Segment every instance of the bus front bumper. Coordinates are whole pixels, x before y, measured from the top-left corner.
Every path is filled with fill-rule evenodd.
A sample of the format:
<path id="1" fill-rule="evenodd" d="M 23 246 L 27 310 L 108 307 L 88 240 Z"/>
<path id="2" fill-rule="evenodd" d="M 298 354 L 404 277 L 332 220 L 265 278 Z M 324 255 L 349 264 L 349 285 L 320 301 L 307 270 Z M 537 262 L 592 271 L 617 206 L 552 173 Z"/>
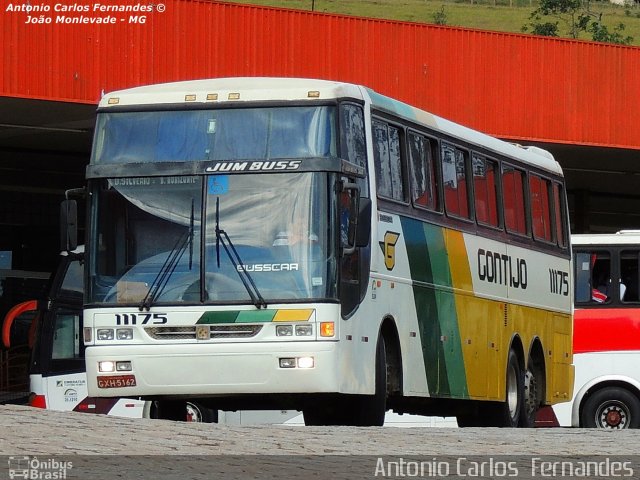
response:
<path id="1" fill-rule="evenodd" d="M 184 395 L 224 395 L 298 393 L 330 393 L 339 391 L 338 342 L 294 342 L 278 343 L 267 342 L 251 344 L 190 344 L 166 346 L 162 345 L 111 346 L 87 347 L 86 352 L 88 395 L 98 397 Z M 113 371 L 108 371 L 109 361 L 113 367 Z"/>

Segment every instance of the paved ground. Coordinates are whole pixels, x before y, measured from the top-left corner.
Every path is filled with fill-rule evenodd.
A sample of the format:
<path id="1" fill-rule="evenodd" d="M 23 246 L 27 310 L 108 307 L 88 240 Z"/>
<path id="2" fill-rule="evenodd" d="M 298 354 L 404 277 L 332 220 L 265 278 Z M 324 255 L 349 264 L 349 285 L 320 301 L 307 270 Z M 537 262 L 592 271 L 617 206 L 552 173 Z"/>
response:
<path id="1" fill-rule="evenodd" d="M 127 419 L 88 414 L 46 411 L 15 405 L 0 406 L 0 455 L 46 458 L 65 458 L 76 463 L 66 478 L 116 478 L 131 478 L 141 473 L 143 478 L 211 478 L 213 464 L 217 474 L 216 478 L 284 478 L 332 478 L 373 478 L 379 456 L 389 459 L 413 458 L 434 466 L 439 460 L 453 466 L 460 456 L 491 456 L 514 455 L 527 456 L 517 460 L 528 464 L 532 456 L 555 455 L 570 459 L 578 456 L 617 455 L 638 465 L 632 478 L 640 478 L 640 459 L 632 456 L 640 453 L 640 436 L 637 431 L 610 432 L 594 430 L 551 428 L 547 429 L 443 428 L 380 428 L 273 426 L 233 426 L 210 424 L 183 423 L 146 419 Z M 100 464 L 100 476 L 92 471 Z M 3 467 L 0 462 L 0 478 L 4 478 Z M 119 470 L 126 466 L 127 475 Z M 156 469 L 170 476 L 163 477 Z"/>

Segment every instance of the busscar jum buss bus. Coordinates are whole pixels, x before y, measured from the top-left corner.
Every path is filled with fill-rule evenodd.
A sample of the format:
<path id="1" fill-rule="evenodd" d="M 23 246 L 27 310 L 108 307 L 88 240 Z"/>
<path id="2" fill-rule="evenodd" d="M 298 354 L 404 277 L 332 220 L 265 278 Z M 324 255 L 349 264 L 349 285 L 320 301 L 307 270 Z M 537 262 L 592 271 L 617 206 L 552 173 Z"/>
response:
<path id="1" fill-rule="evenodd" d="M 460 425 L 530 426 L 539 407 L 571 399 L 573 381 L 571 264 L 563 172 L 549 153 L 500 141 L 356 85 L 307 79 L 229 78 L 142 87 L 106 94 L 99 105 L 92 156 L 87 172 L 88 211 L 84 340 L 89 394 L 100 397 L 137 396 L 158 401 L 166 418 L 181 416 L 186 398 L 223 410 L 266 408 L 302 410 L 306 424 L 382 425 L 387 408 L 402 413 L 456 416 Z"/>
<path id="2" fill-rule="evenodd" d="M 640 231 L 626 231 L 610 234 L 584 234 L 572 236 L 575 274 L 574 353 L 575 374 L 574 395 L 570 403 L 560 404 L 554 407 L 559 423 L 564 426 L 594 427 L 610 429 L 640 428 L 640 312 Z"/>

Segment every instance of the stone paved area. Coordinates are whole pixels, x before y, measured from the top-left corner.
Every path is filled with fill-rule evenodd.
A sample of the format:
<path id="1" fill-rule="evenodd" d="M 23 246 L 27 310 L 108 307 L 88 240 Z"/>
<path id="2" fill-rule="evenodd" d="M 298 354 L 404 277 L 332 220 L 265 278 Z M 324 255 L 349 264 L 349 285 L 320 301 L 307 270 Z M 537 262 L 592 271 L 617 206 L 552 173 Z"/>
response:
<path id="1" fill-rule="evenodd" d="M 382 428 L 271 426 L 235 426 L 174 422 L 146 419 L 129 419 L 77 413 L 45 411 L 22 406 L 0 405 L 0 455 L 69 458 L 75 461 L 75 469 L 70 472 L 81 478 L 134 478 L 120 470 L 128 463 L 127 473 L 147 472 L 138 478 L 164 479 L 211 478 L 283 478 L 286 471 L 286 478 L 373 478 L 377 457 L 418 458 L 428 462 L 446 456 L 556 455 L 568 458 L 580 456 L 615 455 L 634 460 L 638 467 L 632 478 L 640 478 L 640 461 L 632 455 L 640 453 L 640 436 L 636 430 L 614 432 L 593 430 L 552 428 L 547 429 L 443 428 Z M 91 472 L 100 463 L 100 475 Z M 0 479 L 5 477 L 0 463 Z M 319 456 L 307 461 L 304 456 Z"/>

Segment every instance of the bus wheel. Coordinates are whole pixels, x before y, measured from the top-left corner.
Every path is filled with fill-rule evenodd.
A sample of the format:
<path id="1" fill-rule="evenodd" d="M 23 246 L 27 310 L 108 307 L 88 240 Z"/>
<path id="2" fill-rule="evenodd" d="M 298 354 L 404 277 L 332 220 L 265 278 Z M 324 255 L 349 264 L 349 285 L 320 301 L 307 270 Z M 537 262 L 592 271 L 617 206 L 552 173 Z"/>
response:
<path id="1" fill-rule="evenodd" d="M 387 385 L 387 368 L 385 344 L 384 340 L 381 336 L 377 342 L 375 372 L 375 395 L 344 395 L 311 404 L 303 409 L 304 422 L 306 426 L 329 425 L 372 426 L 383 426 L 386 409 Z"/>
<path id="2" fill-rule="evenodd" d="M 534 426 L 537 413 L 542 400 L 542 376 L 535 368 L 532 358 L 529 358 L 527 369 L 524 376 L 524 395 L 523 408 L 520 420 L 520 427 L 530 428 Z"/>
<path id="3" fill-rule="evenodd" d="M 185 422 L 212 423 L 217 423 L 218 419 L 218 415 L 217 410 L 207 408 L 196 402 L 188 401 L 188 402 L 176 400 L 164 400 L 160 401 L 154 401 L 151 406 L 150 414 L 150 418 Z"/>
<path id="4" fill-rule="evenodd" d="M 591 428 L 617 429 L 636 428 L 640 427 L 640 401 L 637 396 L 624 388 L 616 387 L 607 387 L 593 393 L 585 402 L 581 412 L 580 423 L 582 427 Z"/>
<path id="5" fill-rule="evenodd" d="M 520 368 L 520 365 L 516 353 L 510 349 L 507 365 L 506 378 L 506 395 L 505 402 L 498 404 L 495 417 L 494 425 L 500 427 L 517 427 L 523 410 L 524 388 L 524 376 Z"/>
<path id="6" fill-rule="evenodd" d="M 151 418 L 176 421 L 186 421 L 186 405 L 184 401 L 166 400 L 161 401 L 156 401 L 152 403 Z"/>
<path id="7" fill-rule="evenodd" d="M 218 423 L 218 414 L 217 410 L 211 409 L 203 406 L 197 402 L 187 401 L 186 404 L 186 422 L 207 423 Z"/>
<path id="8" fill-rule="evenodd" d="M 385 417 L 388 383 L 388 377 L 385 341 L 381 335 L 378 340 L 376 351 L 375 378 L 375 394 L 367 396 L 360 397 L 357 407 L 359 411 L 355 412 L 358 418 L 356 425 L 363 426 L 383 426 Z"/>

